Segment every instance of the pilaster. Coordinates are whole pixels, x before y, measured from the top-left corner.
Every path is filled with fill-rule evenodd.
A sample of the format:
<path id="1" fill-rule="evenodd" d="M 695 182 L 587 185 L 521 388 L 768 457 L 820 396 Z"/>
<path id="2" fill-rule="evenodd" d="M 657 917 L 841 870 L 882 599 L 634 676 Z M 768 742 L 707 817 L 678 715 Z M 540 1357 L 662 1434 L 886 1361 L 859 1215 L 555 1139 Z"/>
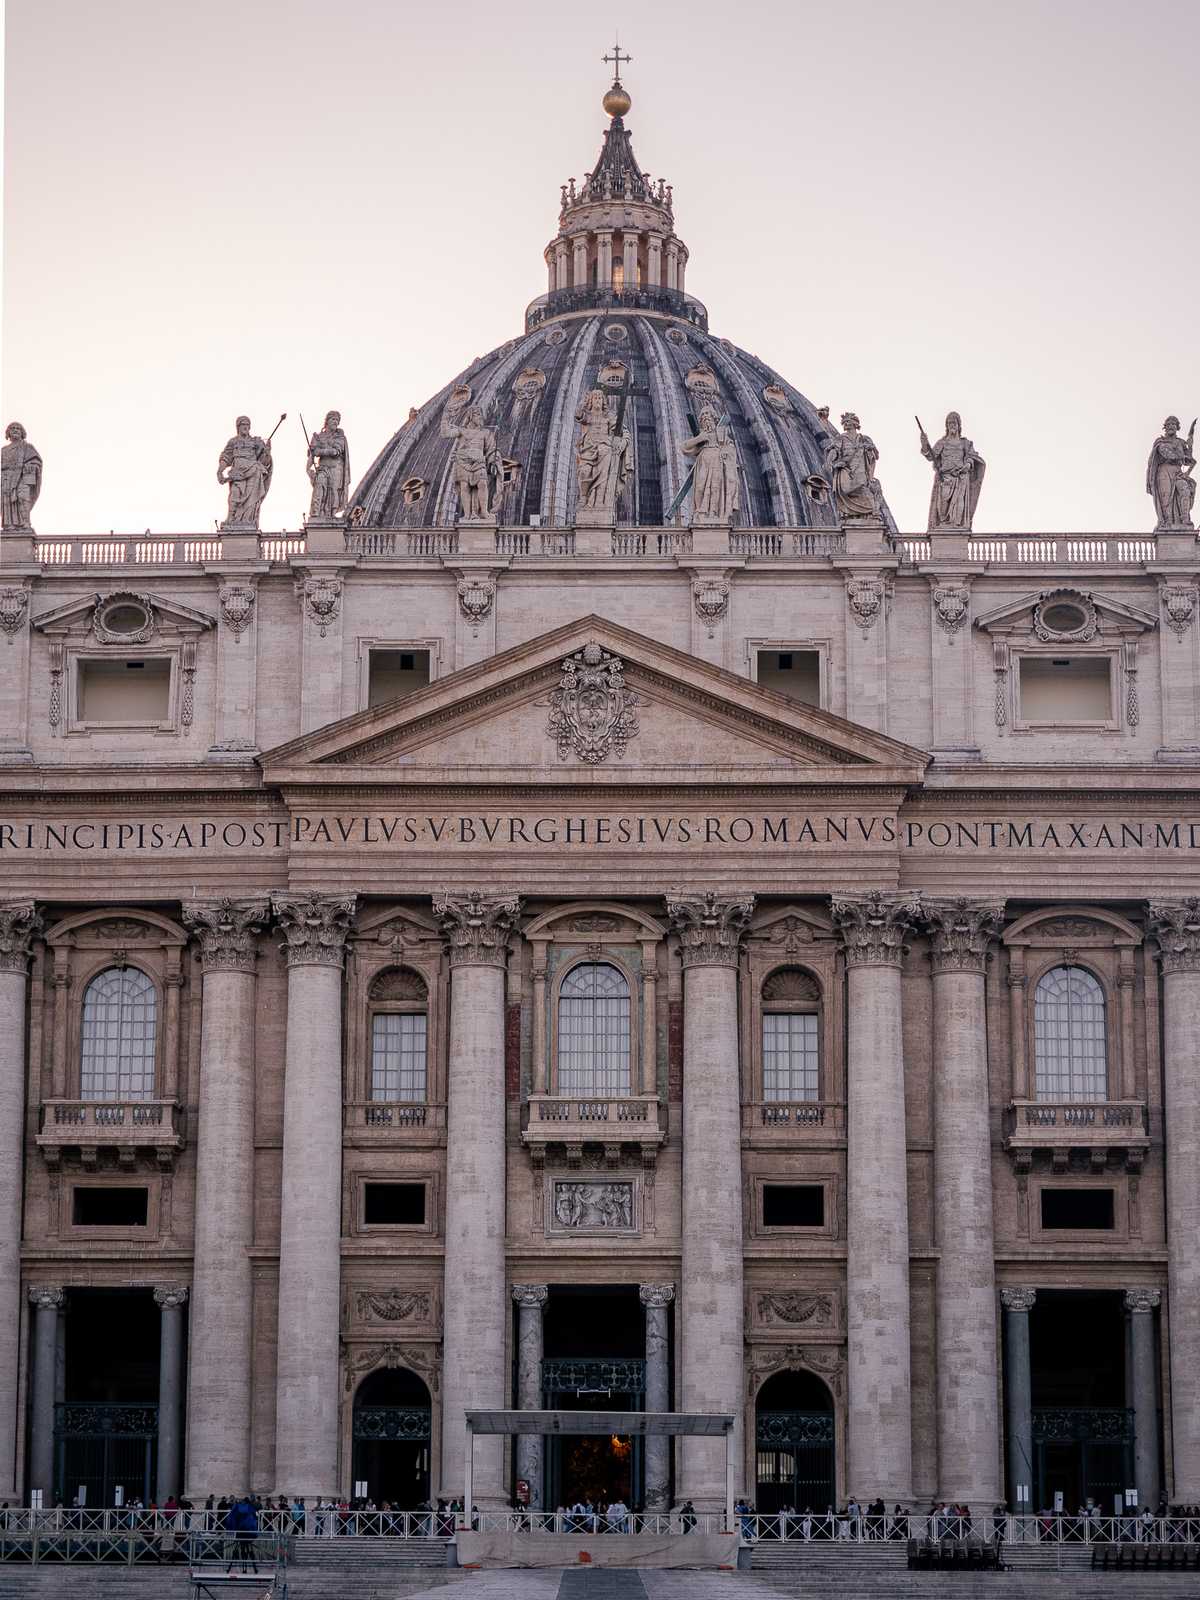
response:
<path id="1" fill-rule="evenodd" d="M 260 576 L 270 569 L 266 562 L 254 562 L 243 565 L 227 564 L 205 568 L 216 582 L 218 609 L 214 742 L 207 755 L 208 761 L 234 764 L 251 762 L 258 748 L 257 723 L 258 596 Z"/>
<path id="2" fill-rule="evenodd" d="M 33 579 L 42 572 L 38 563 L 24 569 L 4 566 L 0 573 L 0 767 L 27 765 L 33 761 L 29 740 L 31 634 L 30 621 Z M 0 545 L 0 564 L 6 559 L 8 534 Z M 0 1468 L 0 1480 L 7 1475 Z"/>
<path id="3" fill-rule="evenodd" d="M 300 657 L 298 671 L 300 686 L 300 733 L 305 733 L 333 722 L 354 709 L 352 676 L 343 672 L 343 631 L 345 578 L 355 562 L 329 558 L 315 558 L 302 564 L 294 561 L 295 591 L 300 610 Z"/>

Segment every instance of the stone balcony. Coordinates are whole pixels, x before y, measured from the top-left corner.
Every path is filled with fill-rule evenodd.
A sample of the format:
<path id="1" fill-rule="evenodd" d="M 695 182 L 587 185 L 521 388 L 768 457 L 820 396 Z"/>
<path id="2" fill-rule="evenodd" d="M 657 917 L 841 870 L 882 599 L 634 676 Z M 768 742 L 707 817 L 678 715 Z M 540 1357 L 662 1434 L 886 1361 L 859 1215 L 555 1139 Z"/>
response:
<path id="1" fill-rule="evenodd" d="M 522 1139 L 536 1165 L 545 1162 L 547 1151 L 564 1154 L 568 1166 L 581 1166 L 585 1145 L 602 1149 L 606 1165 L 617 1167 L 626 1152 L 639 1153 L 643 1161 L 653 1161 L 668 1132 L 666 1106 L 655 1096 L 601 1097 L 567 1097 L 556 1095 L 531 1095 L 522 1108 Z"/>
<path id="2" fill-rule="evenodd" d="M 175 1102 L 150 1100 L 110 1101 L 51 1100 L 42 1102 L 37 1143 L 48 1166 L 57 1168 L 66 1160 L 88 1168 L 113 1164 L 125 1168 L 133 1168 L 141 1157 L 150 1157 L 162 1170 L 172 1168 L 177 1153 L 184 1147 L 185 1113 Z"/>
<path id="3" fill-rule="evenodd" d="M 343 1126 L 346 1137 L 354 1144 L 364 1146 L 387 1145 L 436 1145 L 444 1142 L 446 1131 L 446 1107 L 444 1103 L 397 1101 L 369 1101 L 365 1102 L 347 1102 L 344 1106 Z"/>
<path id="4" fill-rule="evenodd" d="M 742 1107 L 742 1146 L 774 1148 L 792 1148 L 845 1143 L 845 1108 L 842 1102 L 816 1101 L 745 1102 Z"/>
<path id="5" fill-rule="evenodd" d="M 1138 1101 L 1071 1102 L 1065 1103 L 1014 1101 L 1005 1110 L 1005 1146 L 1017 1171 L 1029 1171 L 1037 1160 L 1062 1173 L 1070 1168 L 1073 1154 L 1099 1172 L 1113 1164 L 1135 1172 L 1141 1168 L 1149 1143 L 1147 1109 Z"/>

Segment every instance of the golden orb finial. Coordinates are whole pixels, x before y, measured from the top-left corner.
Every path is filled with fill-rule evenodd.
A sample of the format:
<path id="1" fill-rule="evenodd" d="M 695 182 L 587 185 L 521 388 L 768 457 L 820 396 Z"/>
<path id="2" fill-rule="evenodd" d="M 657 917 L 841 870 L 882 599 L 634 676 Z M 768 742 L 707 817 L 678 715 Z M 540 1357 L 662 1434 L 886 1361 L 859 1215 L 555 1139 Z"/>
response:
<path id="1" fill-rule="evenodd" d="M 619 79 L 615 79 L 612 85 L 603 98 L 603 109 L 613 118 L 626 116 L 632 105 L 631 98 Z"/>

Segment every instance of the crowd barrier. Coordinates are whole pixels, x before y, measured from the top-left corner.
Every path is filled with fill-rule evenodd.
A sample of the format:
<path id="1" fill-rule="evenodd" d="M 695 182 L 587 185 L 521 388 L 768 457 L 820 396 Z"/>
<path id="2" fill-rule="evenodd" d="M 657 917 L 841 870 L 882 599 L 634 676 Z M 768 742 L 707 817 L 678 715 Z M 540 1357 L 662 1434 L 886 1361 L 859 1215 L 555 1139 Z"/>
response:
<path id="1" fill-rule="evenodd" d="M 745 1542 L 861 1544 L 876 1541 L 943 1543 L 947 1540 L 988 1544 L 1180 1547 L 1200 1545 L 1200 1518 L 1172 1517 L 983 1514 L 972 1517 L 919 1514 L 869 1516 L 785 1511 L 769 1514 L 737 1513 L 734 1530 L 727 1530 L 725 1513 L 617 1514 L 571 1511 L 474 1511 L 469 1524 L 477 1532 L 637 1535 L 738 1532 Z M 30 1559 L 29 1549 L 128 1548 L 122 1559 L 141 1559 L 141 1548 L 172 1551 L 188 1542 L 229 1539 L 221 1511 L 170 1511 L 127 1507 L 103 1509 L 0 1509 L 0 1560 Z M 259 1514 L 259 1541 L 272 1551 L 296 1537 L 317 1538 L 364 1537 L 409 1540 L 449 1539 L 468 1522 L 457 1509 L 359 1510 L 319 1504 L 302 1510 L 263 1509 Z"/>

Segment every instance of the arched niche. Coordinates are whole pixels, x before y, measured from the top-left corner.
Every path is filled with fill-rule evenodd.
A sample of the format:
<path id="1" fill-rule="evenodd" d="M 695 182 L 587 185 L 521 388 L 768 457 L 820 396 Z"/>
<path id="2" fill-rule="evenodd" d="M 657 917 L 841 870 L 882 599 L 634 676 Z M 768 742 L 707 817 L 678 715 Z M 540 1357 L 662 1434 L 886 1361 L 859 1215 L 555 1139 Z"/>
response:
<path id="1" fill-rule="evenodd" d="M 822 1377 L 805 1367 L 786 1367 L 776 1371 L 762 1381 L 754 1398 L 755 1507 L 762 1516 L 785 1510 L 821 1515 L 838 1501 L 837 1456 L 837 1422 L 834 1396 Z"/>
<path id="2" fill-rule="evenodd" d="M 378 1506 L 412 1512 L 430 1500 L 434 1415 L 431 1392 L 423 1379 L 407 1366 L 381 1366 L 363 1376 L 354 1392 L 351 1421 L 353 1483 L 367 1483 L 367 1496 Z"/>

